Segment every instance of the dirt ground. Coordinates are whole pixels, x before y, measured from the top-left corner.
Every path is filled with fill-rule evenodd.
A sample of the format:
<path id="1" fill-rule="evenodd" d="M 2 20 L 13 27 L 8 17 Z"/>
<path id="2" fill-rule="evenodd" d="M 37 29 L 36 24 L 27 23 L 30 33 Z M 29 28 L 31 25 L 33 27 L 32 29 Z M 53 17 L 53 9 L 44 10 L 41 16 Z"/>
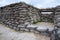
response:
<path id="1" fill-rule="evenodd" d="M 8 28 L 4 25 L 0 24 L 0 40 L 49 40 L 51 39 L 47 36 L 45 36 L 38 34 L 27 32 L 17 32 L 9 28 Z"/>
<path id="2" fill-rule="evenodd" d="M 50 37 L 39 34 L 35 34 L 37 40 L 50 40 Z"/>
<path id="3" fill-rule="evenodd" d="M 36 25 L 38 27 L 48 27 L 53 28 L 54 26 L 54 24 L 53 23 L 45 22 L 40 22 L 36 24 L 33 25 Z"/>

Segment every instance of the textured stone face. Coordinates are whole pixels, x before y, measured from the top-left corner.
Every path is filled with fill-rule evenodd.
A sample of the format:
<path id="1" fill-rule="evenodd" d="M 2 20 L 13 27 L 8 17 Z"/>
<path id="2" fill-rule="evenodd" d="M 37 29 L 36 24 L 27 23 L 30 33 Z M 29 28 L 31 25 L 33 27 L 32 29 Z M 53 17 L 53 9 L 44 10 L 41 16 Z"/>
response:
<path id="1" fill-rule="evenodd" d="M 15 4 L 7 5 L 8 6 L 0 7 L 0 21 L 2 21 L 3 23 L 7 24 L 7 22 L 10 22 L 8 24 L 12 25 L 11 24 L 22 25 L 22 24 L 26 23 L 26 22 L 33 23 L 34 21 L 36 22 L 38 20 L 38 21 L 41 20 L 42 21 L 43 20 L 45 22 L 51 21 L 52 22 L 53 21 L 57 22 L 56 20 L 54 20 L 54 16 L 55 16 L 55 19 L 57 18 L 60 17 L 60 7 L 59 6 L 55 8 L 48 8 L 48 9 L 39 9 L 32 6 L 22 2 L 19 3 L 15 3 Z M 43 13 L 45 12 L 45 13 L 53 12 L 51 14 L 42 14 L 42 11 Z M 59 15 L 58 17 L 57 15 Z M 43 19 L 41 20 L 41 19 Z M 58 19 L 57 19 L 59 21 Z M 11 24 L 10 24 L 11 23 Z"/>
<path id="2" fill-rule="evenodd" d="M 41 15 L 40 16 L 42 21 L 45 22 L 52 22 L 53 23 L 54 18 L 53 20 L 54 17 L 53 12 L 41 12 Z"/>
<path id="3" fill-rule="evenodd" d="M 55 17 L 55 21 L 56 27 L 60 27 L 60 6 L 57 6 L 56 8 Z"/>
<path id="4" fill-rule="evenodd" d="M 34 21 L 40 20 L 40 16 L 37 14 L 39 14 L 39 10 L 36 8 L 27 4 L 23 3 L 15 3 L 17 4 L 13 4 L 3 7 L 1 7 L 2 12 L 1 10 L 2 15 L 1 13 L 2 16 L 1 17 L 3 22 L 7 22 L 6 21 L 12 24 L 16 24 L 19 25 L 24 24 L 26 22 L 32 23 Z"/>

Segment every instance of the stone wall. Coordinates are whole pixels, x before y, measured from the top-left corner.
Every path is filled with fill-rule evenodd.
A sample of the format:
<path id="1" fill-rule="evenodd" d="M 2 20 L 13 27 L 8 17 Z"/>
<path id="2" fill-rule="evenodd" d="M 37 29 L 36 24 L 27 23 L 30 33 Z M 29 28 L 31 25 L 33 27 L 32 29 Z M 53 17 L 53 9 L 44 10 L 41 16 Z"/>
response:
<path id="1" fill-rule="evenodd" d="M 54 21 L 55 27 L 60 27 L 60 6 L 57 6 L 56 9 L 55 13 L 55 17 Z"/>
<path id="2" fill-rule="evenodd" d="M 55 8 L 47 8 L 45 9 L 40 9 L 40 20 L 44 22 L 50 22 L 54 23 L 54 18 L 55 12 Z"/>
<path id="3" fill-rule="evenodd" d="M 45 22 L 49 22 L 50 19 L 51 23 L 53 20 L 53 23 L 57 25 L 56 22 L 57 20 L 55 19 L 60 18 L 60 6 L 54 8 L 40 9 L 34 7 L 23 2 L 19 2 L 21 3 L 16 3 L 12 4 L 2 7 L 0 7 L 0 22 L 1 22 L 7 25 L 12 25 L 16 26 L 24 24 L 27 22 L 32 23 L 37 21 L 38 20 L 42 22 L 41 19 Z M 53 12 L 50 14 L 42 14 L 42 12 Z M 58 17 L 58 15 L 59 15 L 59 16 Z M 58 19 L 58 21 L 59 21 L 59 20 Z"/>
<path id="4" fill-rule="evenodd" d="M 41 21 L 44 22 L 52 22 L 53 24 L 54 19 L 54 15 L 50 14 L 41 14 L 40 18 L 41 16 Z"/>
<path id="5" fill-rule="evenodd" d="M 1 6 L 1 10 L 2 10 L 0 15 L 3 15 L 1 17 L 1 21 L 5 23 L 9 22 L 9 24 L 12 23 L 10 24 L 15 24 L 20 25 L 25 23 L 26 22 L 32 23 L 34 21 L 40 20 L 40 16 L 38 15 L 39 13 L 39 9 L 36 8 L 23 2 L 19 2 L 21 3 L 17 3 L 9 5 L 2 7 Z"/>

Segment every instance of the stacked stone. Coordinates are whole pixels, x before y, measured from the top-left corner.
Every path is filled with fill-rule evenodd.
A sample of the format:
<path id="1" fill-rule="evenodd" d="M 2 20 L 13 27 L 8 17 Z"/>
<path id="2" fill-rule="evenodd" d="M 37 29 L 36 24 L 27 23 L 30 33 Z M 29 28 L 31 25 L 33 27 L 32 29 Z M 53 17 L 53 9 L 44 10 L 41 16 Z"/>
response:
<path id="1" fill-rule="evenodd" d="M 1 7 L 0 22 L 1 22 L 9 27 L 13 29 L 17 30 L 21 31 L 19 30 L 24 31 L 36 31 L 40 33 L 40 30 L 38 28 L 40 27 L 36 27 L 29 25 L 31 26 L 27 26 L 34 21 L 40 20 L 40 14 L 39 16 L 40 10 L 34 7 L 24 3 L 20 2 L 20 3 L 13 4 L 5 6 L 6 7 Z M 49 16 L 50 17 L 51 16 L 52 18 L 52 15 L 47 15 L 47 17 Z M 44 16 L 45 16 L 45 15 L 44 14 Z M 44 20 L 44 19 L 43 18 L 43 20 Z M 47 19 L 47 20 L 48 20 L 49 19 Z M 28 22 L 30 23 L 27 23 Z M 25 24 L 26 23 L 28 24 Z M 38 29 L 38 30 L 37 31 L 37 29 Z"/>
<path id="2" fill-rule="evenodd" d="M 56 27 L 60 27 L 60 6 L 58 6 L 56 7 L 55 18 L 54 23 Z"/>
<path id="3" fill-rule="evenodd" d="M 52 22 L 53 24 L 53 16 L 55 15 L 49 14 L 41 14 L 41 20 L 44 22 Z"/>
<path id="4" fill-rule="evenodd" d="M 24 24 L 27 22 L 31 23 L 32 22 L 35 20 L 35 21 L 40 19 L 40 16 L 38 14 L 39 10 L 38 9 L 34 7 L 29 5 L 22 2 L 14 4 L 13 4 L 2 7 L 1 6 L 1 10 L 2 10 L 0 15 L 1 15 L 0 19 L 1 17 L 1 22 L 6 25 L 7 25 L 11 28 L 16 29 L 14 30 L 19 30 L 21 28 L 25 28 L 25 26 Z M 22 27 L 23 25 L 24 27 Z"/>
<path id="5" fill-rule="evenodd" d="M 54 16 L 55 12 L 54 14 L 55 10 L 54 12 L 55 8 L 47 8 L 45 9 L 40 9 L 40 15 L 41 21 L 46 22 L 52 22 L 53 24 L 54 20 Z"/>

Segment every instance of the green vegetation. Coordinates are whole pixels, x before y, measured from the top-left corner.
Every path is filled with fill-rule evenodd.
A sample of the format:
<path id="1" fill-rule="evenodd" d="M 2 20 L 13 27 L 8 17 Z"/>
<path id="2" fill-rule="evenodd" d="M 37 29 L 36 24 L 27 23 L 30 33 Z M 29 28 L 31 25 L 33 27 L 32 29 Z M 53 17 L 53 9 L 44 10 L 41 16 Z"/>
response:
<path id="1" fill-rule="evenodd" d="M 38 21 L 33 21 L 33 24 L 37 24 L 38 22 L 42 22 L 42 20 L 36 20 Z"/>
<path id="2" fill-rule="evenodd" d="M 39 22 L 45 22 L 44 19 L 39 19 L 41 20 L 33 21 L 32 25 L 33 24 L 37 24 Z M 52 18 L 48 18 L 50 19 L 47 19 L 47 22 L 53 23 L 53 19 Z"/>
<path id="3" fill-rule="evenodd" d="M 37 21 L 33 21 L 33 24 L 39 23 Z"/>

